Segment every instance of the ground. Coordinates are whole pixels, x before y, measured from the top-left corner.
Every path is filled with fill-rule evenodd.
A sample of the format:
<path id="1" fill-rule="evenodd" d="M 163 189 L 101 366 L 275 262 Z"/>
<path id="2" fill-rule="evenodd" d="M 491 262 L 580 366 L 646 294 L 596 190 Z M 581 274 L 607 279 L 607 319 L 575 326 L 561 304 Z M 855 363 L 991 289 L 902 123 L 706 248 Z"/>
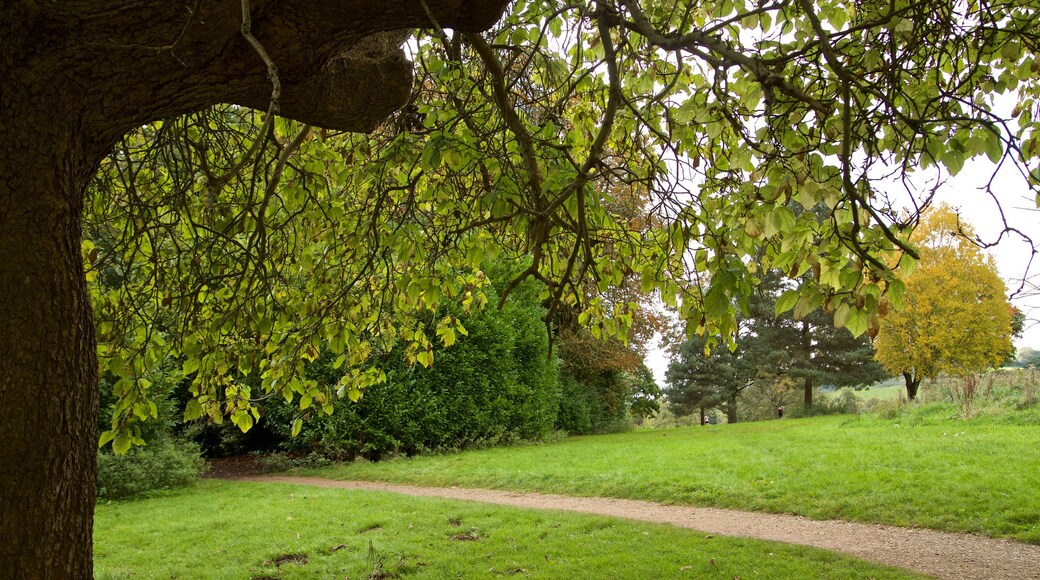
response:
<path id="1" fill-rule="evenodd" d="M 658 504 L 652 502 L 606 498 L 572 497 L 557 495 L 476 489 L 423 487 L 359 481 L 342 481 L 308 477 L 241 475 L 236 478 L 244 481 L 282 483 L 349 489 L 367 489 L 421 496 L 459 499 L 528 508 L 564 510 L 675 525 L 709 533 L 769 540 L 810 546 L 842 552 L 872 561 L 900 567 L 946 579 L 1003 578 L 1040 578 L 1040 546 L 972 535 L 837 521 L 819 521 L 797 516 Z"/>

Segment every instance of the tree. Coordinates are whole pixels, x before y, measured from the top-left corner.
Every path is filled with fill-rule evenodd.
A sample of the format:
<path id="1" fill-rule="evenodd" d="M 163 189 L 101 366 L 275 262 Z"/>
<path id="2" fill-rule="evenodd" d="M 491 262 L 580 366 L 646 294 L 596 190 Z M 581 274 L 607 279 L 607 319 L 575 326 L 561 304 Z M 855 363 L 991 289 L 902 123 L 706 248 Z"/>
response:
<path id="1" fill-rule="evenodd" d="M 0 553 L 5 577 L 91 577 L 91 542 L 95 481 L 98 356 L 81 252 L 83 198 L 103 159 L 124 135 L 151 121 L 172 118 L 223 103 L 233 103 L 340 130 L 368 131 L 408 99 L 412 70 L 398 47 L 403 36 L 373 34 L 425 25 L 433 18 L 462 30 L 482 30 L 499 18 L 505 2 L 486 1 L 372 2 L 327 3 L 298 1 L 276 3 L 244 0 L 241 4 L 227 2 L 47 3 L 4 1 L 0 6 L 0 82 L 4 86 L 0 114 L 0 249 L 4 256 L 0 272 L 0 437 L 4 442 L 0 457 Z"/>
<path id="2" fill-rule="evenodd" d="M 630 387 L 630 397 L 629 412 L 640 426 L 646 419 L 655 416 L 660 410 L 660 405 L 658 399 L 661 393 L 661 389 L 657 384 L 652 372 L 645 364 L 641 364 L 629 377 Z"/>
<path id="3" fill-rule="evenodd" d="M 666 374 L 668 385 L 665 391 L 666 397 L 676 415 L 681 417 L 699 411 L 702 425 L 705 420 L 705 411 L 721 406 L 725 408 L 728 423 L 738 422 L 737 400 L 743 390 L 752 384 L 752 367 L 739 350 L 733 351 L 722 347 L 705 353 L 706 339 L 695 335 L 682 343 L 676 350 L 675 357 L 669 364 Z"/>
<path id="4" fill-rule="evenodd" d="M 770 386 L 796 381 L 803 386 L 805 407 L 811 407 L 813 387 L 823 383 L 842 386 L 871 383 L 885 376 L 883 369 L 873 359 L 874 351 L 867 336 L 854 337 L 845 327 L 836 327 L 832 315 L 821 310 L 778 314 L 783 308 L 783 301 L 797 295 L 776 271 L 766 271 L 751 297 L 747 315 L 740 315 L 734 350 L 716 348 L 706 355 L 704 337 L 694 337 L 681 344 L 668 370 L 668 397 L 679 415 L 725 403 L 730 422 L 736 422 L 736 400 L 749 386 L 761 387 L 772 397 L 781 393 L 768 393 Z"/>
<path id="5" fill-rule="evenodd" d="M 9 576 L 87 576 L 89 572 L 98 367 L 116 375 L 119 400 L 106 440 L 122 450 L 135 441 L 137 424 L 151 414 L 146 372 L 161 352 L 177 351 L 193 384 L 192 416 L 226 417 L 248 429 L 265 395 L 329 407 L 333 396 L 355 397 L 376 378 L 361 372 L 367 355 L 403 341 L 406 358 L 424 366 L 432 362 L 431 338 L 449 343 L 457 330 L 445 319 L 427 329 L 415 313 L 444 301 L 477 305 L 482 281 L 474 264 L 495 251 L 530 260 L 514 282 L 536 277 L 550 302 L 579 307 L 593 329 L 621 336 L 631 320 L 631 305 L 581 301 L 586 280 L 606 288 L 631 275 L 678 309 L 692 329 L 729 336 L 737 329 L 733 304 L 748 296 L 757 280 L 747 258 L 761 251 L 771 264 L 796 279 L 817 264 L 822 276 L 797 288 L 807 304 L 847 310 L 849 328 L 859 335 L 885 295 L 902 289 L 883 256 L 905 245 L 905 223 L 893 221 L 869 176 L 934 163 L 954 174 L 973 155 L 1017 164 L 1035 185 L 1038 147 L 1034 132 L 1036 19 L 1032 4 L 921 2 L 854 6 L 835 2 L 666 4 L 623 0 L 580 4 L 518 1 L 503 19 L 504 3 L 494 1 L 354 2 L 38 2 L 7 0 L 0 5 L 0 321 L 0 466 L 0 557 Z M 622 219 L 610 211 L 611 185 L 644 187 L 657 220 Z M 308 383 L 301 370 L 324 346 L 345 355 L 342 380 L 331 386 Z M 1014 124 L 994 111 L 989 98 L 1010 88 L 1019 92 Z M 419 42 L 417 75 L 398 46 L 412 27 L 428 27 Z M 794 214 L 786 207 L 793 198 L 807 208 L 827 202 L 828 215 Z"/>
<path id="6" fill-rule="evenodd" d="M 757 338 L 744 349 L 745 356 L 760 369 L 760 374 L 786 376 L 802 384 L 804 408 L 811 408 L 814 387 L 824 384 L 839 386 L 853 386 L 871 383 L 886 377 L 885 371 L 874 359 L 874 349 L 869 338 L 864 335 L 856 337 L 846 328 L 835 324 L 834 313 L 821 310 L 776 313 L 784 307 L 783 300 L 793 305 L 798 302 L 795 293 L 786 288 L 781 275 L 776 271 L 765 273 L 752 301 L 751 314 L 748 320 L 749 332 Z"/>
<path id="7" fill-rule="evenodd" d="M 1017 366 L 1028 368 L 1040 368 L 1040 351 L 1027 347 L 1020 350 L 1017 355 L 1016 360 Z"/>
<path id="8" fill-rule="evenodd" d="M 881 320 L 879 335 L 876 340 L 877 358 L 890 372 L 904 376 L 908 399 L 916 399 L 921 379 L 936 377 L 940 372 L 964 376 L 1001 364 L 1013 353 L 1011 345 L 1013 309 L 1006 299 L 1006 289 L 991 258 L 972 242 L 970 226 L 962 222 L 956 212 L 947 206 L 940 206 L 928 212 L 912 239 L 918 246 L 921 257 L 920 266 L 907 278 L 903 310 L 890 310 Z"/>

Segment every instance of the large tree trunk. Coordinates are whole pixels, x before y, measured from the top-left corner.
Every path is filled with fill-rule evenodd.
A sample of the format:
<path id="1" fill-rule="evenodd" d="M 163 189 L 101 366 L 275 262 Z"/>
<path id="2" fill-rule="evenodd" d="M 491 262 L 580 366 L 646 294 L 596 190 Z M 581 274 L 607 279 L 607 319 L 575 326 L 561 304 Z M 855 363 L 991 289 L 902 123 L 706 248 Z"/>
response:
<path id="1" fill-rule="evenodd" d="M 738 423 L 737 406 L 737 400 L 736 395 L 732 395 L 727 401 L 726 407 L 727 419 L 728 424 Z"/>
<path id="2" fill-rule="evenodd" d="M 801 349 L 805 367 L 804 371 L 811 374 L 812 362 L 812 345 L 810 327 L 807 320 L 803 320 L 801 332 Z M 804 380 L 804 387 L 803 398 L 804 408 L 808 410 L 812 407 L 813 399 L 813 378 L 807 375 Z"/>
<path id="3" fill-rule="evenodd" d="M 49 134 L 42 128 L 47 119 L 33 119 L 31 124 L 21 120 L 23 133 L 8 125 L 0 142 L 0 443 L 0 578 L 89 578 L 93 574 L 91 543 L 96 477 L 98 391 L 96 347 L 80 252 L 82 193 L 96 165 L 95 159 L 81 150 L 73 136 Z M 11 121 L 10 116 L 0 115 L 0 121 Z"/>
<path id="4" fill-rule="evenodd" d="M 920 383 L 921 383 L 921 377 L 916 376 L 912 373 L 908 372 L 903 372 L 907 393 L 908 400 L 912 401 L 916 400 Z"/>

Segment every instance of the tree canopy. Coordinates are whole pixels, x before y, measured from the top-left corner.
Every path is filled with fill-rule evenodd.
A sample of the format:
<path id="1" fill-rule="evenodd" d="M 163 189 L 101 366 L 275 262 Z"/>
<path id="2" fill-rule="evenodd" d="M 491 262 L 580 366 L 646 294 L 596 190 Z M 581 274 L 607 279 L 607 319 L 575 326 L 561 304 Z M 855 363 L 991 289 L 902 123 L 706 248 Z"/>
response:
<path id="1" fill-rule="evenodd" d="M 321 132 L 231 106 L 148 126 L 127 136 L 102 168 L 88 221 L 88 260 L 96 247 L 123 276 L 96 299 L 103 367 L 122 376 L 122 408 L 106 438 L 128 446 L 136 420 L 147 414 L 147 364 L 172 346 L 185 356 L 184 373 L 195 373 L 197 401 L 187 417 L 228 415 L 245 428 L 258 416 L 252 401 L 268 393 L 329 405 L 334 395 L 355 397 L 378 377 L 364 370 L 366 357 L 404 340 L 409 361 L 432 363 L 432 340 L 454 341 L 459 328 L 448 318 L 427 329 L 412 315 L 445 301 L 481 303 L 479 261 L 500 253 L 530 261 L 513 283 L 532 276 L 543 282 L 550 321 L 560 307 L 572 308 L 595 335 L 625 337 L 639 304 L 589 295 L 634 280 L 678 309 L 689 330 L 728 338 L 760 277 L 752 259 L 799 280 L 780 309 L 793 308 L 800 318 L 823 305 L 856 335 L 876 326 L 876 310 L 888 293 L 898 302 L 903 282 L 888 269 L 888 252 L 914 253 L 901 232 L 914 223 L 881 204 L 870 175 L 938 164 L 955 174 L 966 157 L 981 154 L 1031 167 L 1032 129 L 1002 132 L 985 90 L 994 75 L 1029 98 L 1033 76 L 1025 11 L 1001 5 L 1001 34 L 990 31 L 988 12 L 913 4 L 884 7 L 794 3 L 753 7 L 729 2 L 697 8 L 625 2 L 577 7 L 521 1 L 486 35 L 450 31 L 435 21 L 414 46 L 418 72 L 408 105 L 370 135 Z M 343 378 L 333 386 L 304 381 L 302 366 L 326 346 L 344 357 Z M 240 376 L 261 376 L 260 393 L 235 387 Z M 168 333 L 156 332 L 159 312 L 173 311 Z M 970 67 L 949 55 L 955 50 L 978 57 Z M 971 40 L 982 33 L 992 45 Z"/>
<path id="2" fill-rule="evenodd" d="M 326 408 L 334 396 L 356 397 L 381 376 L 364 363 L 372 353 L 400 343 L 408 360 L 430 365 L 433 340 L 449 344 L 464 331 L 451 316 L 425 326 L 422 314 L 449 302 L 464 310 L 482 302 L 480 260 L 495 253 L 527 261 L 502 294 L 529 277 L 541 282 L 550 322 L 562 305 L 575 310 L 594 334 L 625 338 L 637 304 L 607 298 L 604 290 L 630 280 L 677 308 L 691 331 L 730 337 L 759 277 L 758 262 L 798 280 L 790 307 L 801 313 L 825 306 L 857 336 L 868 329 L 885 299 L 897 304 L 904 288 L 888 262 L 898 249 L 908 265 L 917 252 L 905 239 L 917 216 L 893 209 L 876 181 L 923 167 L 955 175 L 975 155 L 1016 167 L 1034 192 L 1040 179 L 1036 115 L 1038 16 L 1035 2 L 899 0 L 887 4 L 822 0 L 671 2 L 619 0 L 587 3 L 454 1 L 372 2 L 102 3 L 5 2 L 0 20 L 0 142 L 0 249 L 7 258 L 0 279 L 0 375 L 4 464 L 21 466 L 3 485 L 4 514 L 0 556 L 28 571 L 52 561 L 72 576 L 89 575 L 89 522 L 98 367 L 117 374 L 120 403 L 105 439 L 122 448 L 134 441 L 136 424 L 151 415 L 148 374 L 160 357 L 177 356 L 196 383 L 189 416 L 227 416 L 244 428 L 258 417 L 257 402 L 272 395 Z M 306 380 L 301 369 L 325 348 L 336 353 L 343 376 L 330 386 Z M 409 64 L 398 45 L 418 26 Z M 1001 94 L 1018 100 L 1011 112 L 994 103 Z M 48 483 L 64 471 L 72 484 Z"/>
<path id="3" fill-rule="evenodd" d="M 1008 302 L 1004 283 L 998 274 L 993 260 L 971 241 L 972 231 L 949 206 L 940 206 L 926 213 L 921 225 L 911 238 L 919 249 L 921 259 L 915 271 L 907 278 L 903 310 L 891 310 L 882 319 L 876 342 L 876 357 L 890 372 L 901 374 L 905 377 L 908 398 L 915 399 L 922 378 L 935 378 L 940 372 L 963 376 L 1001 365 L 1013 352 L 1011 340 L 1014 309 Z"/>

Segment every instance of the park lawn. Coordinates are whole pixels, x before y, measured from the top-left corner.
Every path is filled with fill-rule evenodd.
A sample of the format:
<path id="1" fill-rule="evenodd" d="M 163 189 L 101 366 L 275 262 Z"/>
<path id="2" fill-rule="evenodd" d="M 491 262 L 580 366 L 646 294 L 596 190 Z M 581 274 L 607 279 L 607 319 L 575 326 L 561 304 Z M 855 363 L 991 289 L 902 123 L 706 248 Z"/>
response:
<path id="1" fill-rule="evenodd" d="M 902 379 L 890 380 L 883 383 L 876 384 L 862 389 L 853 391 L 857 398 L 863 401 L 874 399 L 885 401 L 905 399 L 906 388 Z M 837 391 L 830 391 L 827 396 L 833 397 Z"/>
<path id="2" fill-rule="evenodd" d="M 1040 544 L 1040 412 L 1034 409 L 999 417 L 967 421 L 952 417 L 950 407 L 923 406 L 908 416 L 892 420 L 849 415 L 568 438 L 553 444 L 513 447 L 372 463 L 359 462 L 303 472 L 308 475 L 342 479 L 378 480 L 433 486 L 463 486 L 651 500 L 659 502 L 798 514 L 817 519 L 836 519 L 977 533 Z"/>
<path id="3" fill-rule="evenodd" d="M 414 497 L 380 492 L 208 480 L 190 489 L 149 499 L 98 505 L 95 523 L 95 569 L 97 578 L 394 578 L 486 578 L 506 575 L 542 578 L 680 577 L 701 578 L 917 578 L 911 573 L 816 549 L 769 542 L 713 536 L 673 527 L 561 512 L 512 508 L 469 502 Z"/>
<path id="4" fill-rule="evenodd" d="M 862 400 L 876 399 L 885 401 L 890 400 L 898 400 L 905 398 L 906 388 L 904 383 L 900 382 L 895 384 L 871 387 L 854 392 Z"/>

